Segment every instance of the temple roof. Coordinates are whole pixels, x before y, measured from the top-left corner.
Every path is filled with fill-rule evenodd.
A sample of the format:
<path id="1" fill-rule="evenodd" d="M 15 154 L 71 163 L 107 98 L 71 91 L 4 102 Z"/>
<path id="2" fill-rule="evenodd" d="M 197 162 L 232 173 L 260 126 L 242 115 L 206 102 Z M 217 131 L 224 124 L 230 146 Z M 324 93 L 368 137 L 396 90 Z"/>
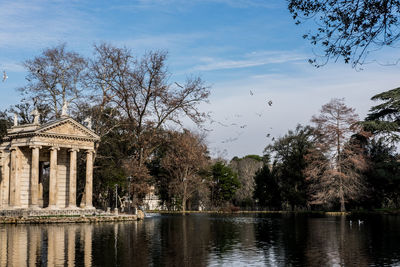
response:
<path id="1" fill-rule="evenodd" d="M 98 141 L 100 138 L 95 132 L 81 124 L 69 117 L 63 117 L 58 119 L 57 119 L 41 125 L 39 124 L 29 124 L 13 126 L 12 128 L 7 131 L 8 133 L 4 140 L 8 140 L 18 138 L 38 136 L 57 138 L 77 139 L 82 140 Z"/>

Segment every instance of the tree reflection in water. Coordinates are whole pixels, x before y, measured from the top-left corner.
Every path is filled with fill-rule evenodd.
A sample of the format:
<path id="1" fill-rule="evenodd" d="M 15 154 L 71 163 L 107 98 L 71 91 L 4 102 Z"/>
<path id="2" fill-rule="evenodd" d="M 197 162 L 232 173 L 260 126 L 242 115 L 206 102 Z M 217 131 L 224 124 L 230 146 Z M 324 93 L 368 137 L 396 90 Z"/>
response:
<path id="1" fill-rule="evenodd" d="M 400 238 L 400 218 L 396 216 L 370 216 L 360 219 L 365 222 L 358 225 L 358 218 L 334 217 L 315 217 L 303 215 L 199 215 L 191 214 L 186 216 L 176 215 L 163 215 L 147 218 L 143 221 L 128 223 L 36 225 L 0 225 L 0 266 L 133 266 L 195 266 L 228 265 L 242 266 L 253 265 L 284 266 L 371 266 L 394 266 L 400 264 L 400 248 L 397 243 Z M 350 218 L 354 222 L 350 225 Z"/>

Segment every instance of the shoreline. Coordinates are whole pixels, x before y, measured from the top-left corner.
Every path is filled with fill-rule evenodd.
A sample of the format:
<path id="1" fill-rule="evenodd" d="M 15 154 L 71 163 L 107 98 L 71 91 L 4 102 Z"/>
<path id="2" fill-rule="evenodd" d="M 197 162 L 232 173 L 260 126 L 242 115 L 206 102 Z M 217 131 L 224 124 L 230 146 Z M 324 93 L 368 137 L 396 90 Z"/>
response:
<path id="1" fill-rule="evenodd" d="M 383 214 L 381 215 L 400 215 L 400 210 L 377 210 L 363 211 L 359 210 L 355 211 L 348 211 L 344 212 L 336 211 L 220 211 L 216 210 L 206 211 L 178 211 L 156 210 L 147 210 L 144 212 L 151 214 L 155 213 L 164 214 L 303 214 L 314 215 L 337 216 L 361 215 Z"/>
<path id="2" fill-rule="evenodd" d="M 89 223 L 112 222 L 118 222 L 135 221 L 142 220 L 136 215 L 111 215 L 109 216 L 46 216 L 24 217 L 0 217 L 0 224 L 48 224 L 61 223 L 59 224 L 68 223 Z"/>

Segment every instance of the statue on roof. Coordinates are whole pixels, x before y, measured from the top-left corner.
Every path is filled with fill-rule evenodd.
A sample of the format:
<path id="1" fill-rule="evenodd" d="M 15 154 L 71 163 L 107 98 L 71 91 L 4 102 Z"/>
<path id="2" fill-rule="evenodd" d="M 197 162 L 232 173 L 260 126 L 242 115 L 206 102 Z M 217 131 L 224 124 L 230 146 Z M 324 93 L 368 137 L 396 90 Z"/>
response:
<path id="1" fill-rule="evenodd" d="M 34 116 L 33 124 L 39 124 L 39 119 L 40 115 L 39 111 L 35 108 L 30 114 L 30 115 Z"/>
<path id="2" fill-rule="evenodd" d="M 87 128 L 91 130 L 92 130 L 92 120 L 90 116 L 88 117 L 83 121 L 86 123 L 87 123 Z"/>
<path id="3" fill-rule="evenodd" d="M 69 115 L 67 114 L 68 108 L 68 104 L 69 104 L 67 100 L 64 100 L 64 102 L 62 108 L 61 116 L 63 117 L 67 117 Z"/>
<path id="4" fill-rule="evenodd" d="M 18 126 L 18 115 L 15 111 L 14 116 L 14 125 L 12 126 Z"/>

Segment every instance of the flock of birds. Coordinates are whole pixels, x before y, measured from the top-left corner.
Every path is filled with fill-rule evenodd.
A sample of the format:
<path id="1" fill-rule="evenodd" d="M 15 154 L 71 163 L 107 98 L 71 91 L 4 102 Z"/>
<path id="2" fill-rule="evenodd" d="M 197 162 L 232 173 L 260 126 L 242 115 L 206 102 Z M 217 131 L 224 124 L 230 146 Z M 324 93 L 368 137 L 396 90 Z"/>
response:
<path id="1" fill-rule="evenodd" d="M 241 123 L 237 122 L 237 119 L 241 118 L 243 116 L 240 114 L 235 114 L 234 113 L 233 118 L 225 117 L 225 121 L 227 121 L 228 122 L 223 122 L 211 119 L 209 124 L 216 124 L 220 126 L 228 128 L 229 127 L 235 128 L 234 132 L 236 135 L 232 137 L 227 138 L 221 141 L 221 143 L 225 144 L 234 142 L 238 140 L 240 136 L 244 134 L 244 130 L 248 127 L 248 123 Z M 271 107 L 273 103 L 271 99 L 266 99 L 266 105 L 267 107 Z M 264 115 L 262 111 L 260 112 L 255 112 L 255 115 L 260 118 Z M 250 96 L 254 96 L 256 94 L 251 90 L 249 91 L 250 95 Z M 214 131 L 212 129 L 208 129 L 204 128 L 202 129 L 208 132 Z M 267 133 L 266 137 L 269 138 L 271 137 L 271 133 Z M 236 120 L 234 121 L 229 122 L 230 118 Z M 276 140 L 274 139 L 276 138 L 272 137 L 272 141 Z M 269 127 L 270 130 L 273 127 Z"/>

